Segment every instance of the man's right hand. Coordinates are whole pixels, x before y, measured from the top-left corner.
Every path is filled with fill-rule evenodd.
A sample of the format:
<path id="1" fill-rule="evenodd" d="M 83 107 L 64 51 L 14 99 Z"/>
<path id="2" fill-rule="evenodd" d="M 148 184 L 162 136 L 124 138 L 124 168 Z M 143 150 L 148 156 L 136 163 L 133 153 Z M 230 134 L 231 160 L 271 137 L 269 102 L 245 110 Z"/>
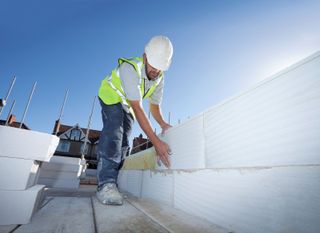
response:
<path id="1" fill-rule="evenodd" d="M 163 141 L 159 139 L 156 143 L 153 144 L 155 148 L 157 155 L 166 167 L 169 168 L 171 164 L 170 165 L 170 160 L 169 156 L 171 155 L 171 151 L 168 145 L 168 144 Z"/>
<path id="2" fill-rule="evenodd" d="M 166 167 L 170 168 L 170 163 L 169 156 L 171 153 L 169 146 L 164 142 L 158 138 L 158 136 L 154 133 L 149 120 L 148 119 L 142 107 L 142 105 L 141 101 L 129 100 L 129 102 L 131 106 L 132 107 L 138 122 L 141 127 L 155 147 L 156 152 L 160 159 Z"/>

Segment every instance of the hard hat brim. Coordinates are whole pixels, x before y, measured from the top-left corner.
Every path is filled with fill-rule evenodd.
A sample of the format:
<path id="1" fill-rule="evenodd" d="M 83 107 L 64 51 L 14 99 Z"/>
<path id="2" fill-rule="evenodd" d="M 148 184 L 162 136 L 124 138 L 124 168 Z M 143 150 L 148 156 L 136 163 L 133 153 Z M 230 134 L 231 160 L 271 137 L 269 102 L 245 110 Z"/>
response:
<path id="1" fill-rule="evenodd" d="M 161 62 L 157 60 L 152 59 L 152 58 L 151 56 L 149 60 L 147 53 L 146 56 L 147 54 L 147 60 L 150 65 L 156 69 L 163 71 L 167 71 L 169 68 L 171 63 L 171 59 L 165 62 Z"/>

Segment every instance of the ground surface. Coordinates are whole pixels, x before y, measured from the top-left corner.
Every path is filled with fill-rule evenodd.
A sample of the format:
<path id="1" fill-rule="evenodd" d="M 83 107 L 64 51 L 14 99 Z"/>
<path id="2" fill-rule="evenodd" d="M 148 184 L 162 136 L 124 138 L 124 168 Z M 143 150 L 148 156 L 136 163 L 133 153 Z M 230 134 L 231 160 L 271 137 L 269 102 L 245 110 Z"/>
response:
<path id="1" fill-rule="evenodd" d="M 34 215 L 31 223 L 24 225 L 20 225 L 0 226 L 0 232 L 7 233 L 99 233 L 155 233 L 178 232 L 184 233 L 199 232 L 225 233 L 230 231 L 225 230 L 202 219 L 196 218 L 183 212 L 150 200 L 136 198 L 125 194 L 125 200 L 123 206 L 109 206 L 101 204 L 95 197 L 95 186 L 88 186 L 83 186 L 76 190 L 58 189 L 49 189 L 45 191 L 44 198 L 37 213 Z"/>

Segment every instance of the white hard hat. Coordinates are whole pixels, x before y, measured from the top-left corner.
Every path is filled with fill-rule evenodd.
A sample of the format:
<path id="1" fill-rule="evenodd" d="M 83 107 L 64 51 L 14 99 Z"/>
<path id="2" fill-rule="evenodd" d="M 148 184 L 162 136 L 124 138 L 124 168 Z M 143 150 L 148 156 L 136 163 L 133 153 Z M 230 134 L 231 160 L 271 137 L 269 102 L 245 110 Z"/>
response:
<path id="1" fill-rule="evenodd" d="M 168 37 L 164 36 L 154 36 L 147 44 L 145 47 L 145 53 L 149 64 L 153 67 L 157 69 L 162 71 L 166 71 L 169 67 L 170 66 L 173 53 L 173 47 L 171 42 Z"/>

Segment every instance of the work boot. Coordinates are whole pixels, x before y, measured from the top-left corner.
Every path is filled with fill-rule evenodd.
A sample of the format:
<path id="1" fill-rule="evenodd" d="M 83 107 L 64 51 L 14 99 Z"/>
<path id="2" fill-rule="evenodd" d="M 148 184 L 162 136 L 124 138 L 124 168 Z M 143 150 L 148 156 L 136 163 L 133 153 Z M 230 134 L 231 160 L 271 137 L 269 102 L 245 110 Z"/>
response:
<path id="1" fill-rule="evenodd" d="M 114 183 L 108 183 L 99 191 L 97 191 L 96 196 L 101 203 L 109 205 L 122 205 L 123 203 L 123 198 L 121 194 L 119 192 L 116 184 Z"/>

